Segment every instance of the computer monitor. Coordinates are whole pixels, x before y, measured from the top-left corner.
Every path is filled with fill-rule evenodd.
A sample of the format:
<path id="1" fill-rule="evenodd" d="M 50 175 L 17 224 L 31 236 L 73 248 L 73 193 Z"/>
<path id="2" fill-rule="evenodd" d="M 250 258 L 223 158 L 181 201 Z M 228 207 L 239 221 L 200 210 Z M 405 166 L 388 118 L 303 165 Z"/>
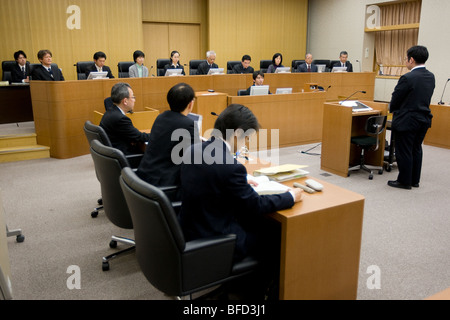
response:
<path id="1" fill-rule="evenodd" d="M 269 92 L 269 85 L 263 85 L 259 86 L 251 86 L 250 93 L 251 96 L 256 95 L 267 95 Z"/>
<path id="2" fill-rule="evenodd" d="M 208 72 L 208 75 L 217 74 L 224 74 L 224 68 L 210 68 Z"/>
<path id="3" fill-rule="evenodd" d="M 319 73 L 327 71 L 326 70 L 326 65 L 322 64 L 317 64 L 316 67 L 317 65 L 318 71 Z"/>
<path id="4" fill-rule="evenodd" d="M 87 79 L 89 80 L 92 79 L 105 79 L 109 78 L 107 76 L 108 72 L 104 71 L 100 72 L 90 72 Z"/>
<path id="5" fill-rule="evenodd" d="M 276 94 L 291 94 L 292 92 L 292 88 L 277 88 L 276 90 Z"/>
<path id="6" fill-rule="evenodd" d="M 345 72 L 347 71 L 347 67 L 333 67 L 332 70 L 332 72 Z"/>
<path id="7" fill-rule="evenodd" d="M 275 73 L 290 73 L 290 67 L 278 67 L 275 71 Z"/>
<path id="8" fill-rule="evenodd" d="M 182 75 L 182 69 L 167 69 L 165 73 L 165 76 L 178 76 Z"/>
<path id="9" fill-rule="evenodd" d="M 193 113 L 189 113 L 187 116 L 194 121 L 197 125 L 199 132 L 200 136 L 202 133 L 202 115 L 197 114 Z"/>

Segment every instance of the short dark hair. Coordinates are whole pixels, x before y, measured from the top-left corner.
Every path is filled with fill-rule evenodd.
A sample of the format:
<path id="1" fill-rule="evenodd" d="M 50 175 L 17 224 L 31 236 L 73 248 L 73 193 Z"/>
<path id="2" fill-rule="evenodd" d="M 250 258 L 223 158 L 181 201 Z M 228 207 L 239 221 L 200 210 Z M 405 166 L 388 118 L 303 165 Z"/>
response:
<path id="1" fill-rule="evenodd" d="M 278 56 L 279 57 L 281 58 L 280 65 L 282 64 L 283 58 L 281 53 L 276 53 L 273 55 L 272 62 L 275 66 L 275 60 Z"/>
<path id="2" fill-rule="evenodd" d="M 407 54 L 408 62 L 412 56 L 414 59 L 417 64 L 425 64 L 429 57 L 429 53 L 426 47 L 418 45 L 412 47 L 407 50 Z"/>
<path id="3" fill-rule="evenodd" d="M 51 57 L 52 55 L 52 54 L 50 50 L 46 50 L 47 49 L 43 50 L 40 50 L 37 55 L 38 59 L 38 60 L 42 60 L 43 58 L 46 54 L 50 54 Z"/>
<path id="4" fill-rule="evenodd" d="M 27 58 L 27 57 L 24 51 L 20 50 L 18 50 L 18 51 L 14 53 L 14 59 L 17 60 L 18 60 L 19 56 L 22 55 L 26 58 Z"/>
<path id="5" fill-rule="evenodd" d="M 118 105 L 125 98 L 129 98 L 129 93 L 128 88 L 132 87 L 127 83 L 122 82 L 118 82 L 112 87 L 111 92 L 111 99 L 114 104 Z"/>
<path id="6" fill-rule="evenodd" d="M 251 110 L 244 106 L 240 104 L 231 104 L 219 115 L 215 122 L 214 129 L 218 130 L 222 135 L 222 137 L 226 137 L 227 129 L 230 130 L 230 129 L 234 130 L 241 129 L 245 132 L 251 129 L 258 131 L 260 127 L 260 125 L 256 117 Z"/>
<path id="7" fill-rule="evenodd" d="M 256 80 L 257 76 L 259 75 L 263 77 L 264 79 L 264 73 L 262 71 L 258 70 L 259 71 L 254 71 L 253 74 L 253 80 Z"/>
<path id="8" fill-rule="evenodd" d="M 340 56 L 344 55 L 348 55 L 347 51 L 341 51 L 340 54 Z"/>
<path id="9" fill-rule="evenodd" d="M 106 57 L 107 58 L 105 53 L 100 51 L 99 51 L 95 53 L 94 54 L 93 59 L 96 60 L 98 60 L 100 58 L 105 58 L 106 61 Z"/>
<path id="10" fill-rule="evenodd" d="M 242 58 L 242 62 L 246 60 L 247 60 L 251 61 L 251 59 L 250 55 L 244 55 Z"/>
<path id="11" fill-rule="evenodd" d="M 169 90 L 167 96 L 167 101 L 169 104 L 171 110 L 175 112 L 181 112 L 185 110 L 189 104 L 195 97 L 195 93 L 192 87 L 185 83 L 178 83 Z"/>
<path id="12" fill-rule="evenodd" d="M 141 51 L 140 50 L 136 50 L 135 52 L 134 50 L 133 57 L 135 63 L 137 59 L 137 58 L 141 57 L 145 58 L 145 54 Z"/>

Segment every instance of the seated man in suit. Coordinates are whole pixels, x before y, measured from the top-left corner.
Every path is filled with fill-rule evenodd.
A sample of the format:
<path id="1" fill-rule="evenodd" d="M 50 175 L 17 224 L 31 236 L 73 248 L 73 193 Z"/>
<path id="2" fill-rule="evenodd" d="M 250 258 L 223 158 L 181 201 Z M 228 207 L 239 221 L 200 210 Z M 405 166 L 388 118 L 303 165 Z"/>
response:
<path id="1" fill-rule="evenodd" d="M 244 55 L 242 58 L 241 64 L 236 64 L 233 68 L 232 73 L 235 74 L 242 74 L 253 73 L 254 71 L 253 67 L 250 66 L 251 61 L 251 57 L 248 55 Z"/>
<path id="2" fill-rule="evenodd" d="M 348 53 L 345 51 L 341 51 L 343 52 L 340 52 L 339 62 L 333 63 L 335 64 L 330 67 L 347 67 L 347 72 L 353 72 L 352 64 L 348 61 L 347 62 L 348 57 Z"/>
<path id="3" fill-rule="evenodd" d="M 27 62 L 27 57 L 24 51 L 20 50 L 14 53 L 14 58 L 16 62 L 16 64 L 11 71 L 11 82 L 14 83 L 29 83 L 30 68 L 29 64 Z"/>
<path id="4" fill-rule="evenodd" d="M 105 112 L 101 120 L 100 125 L 105 131 L 109 138 L 113 147 L 119 149 L 126 155 L 143 153 L 142 152 L 138 143 L 146 143 L 149 139 L 149 134 L 140 131 L 134 127 L 130 118 L 126 116 L 126 113 L 133 111 L 135 102 L 134 93 L 129 84 L 120 82 L 114 85 L 111 90 L 111 99 L 115 106 Z"/>
<path id="5" fill-rule="evenodd" d="M 313 58 L 312 54 L 311 53 L 307 53 L 305 56 L 305 63 L 299 65 L 297 69 L 297 72 L 318 72 L 318 67 L 314 64 L 312 64 Z"/>
<path id="6" fill-rule="evenodd" d="M 206 59 L 207 61 L 200 63 L 197 70 L 197 74 L 200 75 L 204 75 L 208 74 L 210 68 L 219 68 L 217 64 L 214 63 L 216 58 L 216 53 L 213 51 L 208 51 L 206 55 Z"/>
<path id="7" fill-rule="evenodd" d="M 238 261 L 250 255 L 259 257 L 263 265 L 276 263 L 278 259 L 273 256 L 279 248 L 280 244 L 275 226 L 268 225 L 269 221 L 264 218 L 267 214 L 292 207 L 294 203 L 302 200 L 302 190 L 296 188 L 282 194 L 270 195 L 259 195 L 249 183 L 256 184 L 247 180 L 247 169 L 233 156 L 245 143 L 246 139 L 255 134 L 259 127 L 258 121 L 250 109 L 242 105 L 232 104 L 225 109 L 218 117 L 215 123 L 211 138 L 205 142 L 191 146 L 186 152 L 181 169 L 182 205 L 180 216 L 180 222 L 184 234 L 187 241 L 219 235 L 236 234 L 235 260 Z M 269 269 L 273 272 L 278 270 Z"/>
<path id="8" fill-rule="evenodd" d="M 52 66 L 52 53 L 48 50 L 40 50 L 37 55 L 38 59 L 41 63 L 41 65 L 34 68 L 31 75 L 33 80 L 52 81 L 63 81 L 65 80 L 62 73 L 60 69 Z"/>
<path id="9" fill-rule="evenodd" d="M 264 83 L 264 73 L 261 71 L 254 71 L 253 74 L 253 85 L 248 88 L 245 93 L 241 95 L 250 95 L 252 86 L 262 86 Z M 269 90 L 269 94 L 271 94 L 270 92 Z"/>
<path id="10" fill-rule="evenodd" d="M 115 78 L 114 77 L 109 67 L 105 65 L 106 59 L 106 54 L 100 51 L 95 53 L 93 57 L 94 63 L 94 65 L 86 69 L 86 78 L 88 78 L 89 74 L 92 72 L 108 72 L 107 77 L 111 79 L 111 78 Z"/>
<path id="11" fill-rule="evenodd" d="M 136 173 L 142 179 L 155 186 L 180 186 L 180 163 L 174 159 L 172 153 L 177 152 L 173 155 L 177 157 L 182 157 L 183 153 L 183 149 L 188 147 L 192 144 L 199 141 L 199 135 L 198 130 L 194 130 L 195 126 L 194 121 L 186 116 L 191 112 L 194 105 L 195 93 L 190 85 L 183 83 L 179 83 L 171 88 L 167 95 L 167 100 L 171 109 L 164 112 L 157 117 L 152 127 L 150 135 L 149 143 L 146 149 L 144 156 Z M 180 142 L 186 144 L 184 148 L 176 149 Z M 176 198 L 180 200 L 182 194 L 178 191 Z"/>

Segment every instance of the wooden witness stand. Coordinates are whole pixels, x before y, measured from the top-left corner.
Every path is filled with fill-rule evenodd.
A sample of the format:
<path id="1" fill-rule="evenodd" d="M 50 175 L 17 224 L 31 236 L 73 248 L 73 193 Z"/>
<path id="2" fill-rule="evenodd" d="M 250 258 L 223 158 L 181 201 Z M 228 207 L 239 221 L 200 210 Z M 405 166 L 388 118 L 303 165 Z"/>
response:
<path id="1" fill-rule="evenodd" d="M 305 192 L 303 200 L 297 203 L 290 209 L 284 210 L 271 214 L 272 218 L 280 223 L 281 227 L 280 276 L 280 300 L 356 300 L 357 294 L 361 244 L 364 206 L 364 197 L 358 194 L 318 179 L 313 178 L 324 186 L 323 191 L 310 194 Z M 261 163 L 257 161 L 243 162 L 247 169 L 248 173 L 252 174 L 254 170 L 269 166 L 269 163 Z M 284 182 L 282 183 L 292 188 L 295 181 L 305 185 L 304 180 L 312 177 L 308 177 Z"/>

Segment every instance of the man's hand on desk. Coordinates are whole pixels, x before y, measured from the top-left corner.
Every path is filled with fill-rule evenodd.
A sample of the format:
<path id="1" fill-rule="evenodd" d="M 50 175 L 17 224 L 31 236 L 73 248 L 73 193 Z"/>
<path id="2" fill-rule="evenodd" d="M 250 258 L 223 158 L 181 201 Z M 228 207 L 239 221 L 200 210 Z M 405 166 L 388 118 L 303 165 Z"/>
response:
<path id="1" fill-rule="evenodd" d="M 296 188 L 292 188 L 288 191 L 293 195 L 294 199 L 294 202 L 299 202 L 303 200 L 304 193 L 302 189 Z"/>

